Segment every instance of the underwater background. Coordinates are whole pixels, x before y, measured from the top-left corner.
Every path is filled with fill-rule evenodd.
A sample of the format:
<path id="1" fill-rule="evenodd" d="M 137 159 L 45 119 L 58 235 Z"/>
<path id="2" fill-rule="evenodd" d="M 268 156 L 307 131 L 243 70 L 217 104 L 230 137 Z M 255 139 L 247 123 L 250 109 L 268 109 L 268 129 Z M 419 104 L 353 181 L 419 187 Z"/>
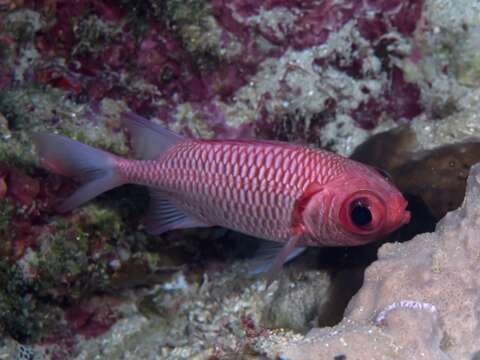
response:
<path id="1" fill-rule="evenodd" d="M 0 0 L 0 331 L 0 359 L 357 359 L 479 359 L 480 353 L 480 167 L 469 169 L 480 160 L 480 0 L 467 0 Z M 53 206 L 79 186 L 74 180 L 51 174 L 41 168 L 30 135 L 37 130 L 58 133 L 126 157 L 134 157 L 119 114 L 130 110 L 187 137 L 211 139 L 268 139 L 319 147 L 385 170 L 409 202 L 412 221 L 380 242 L 357 248 L 312 248 L 289 264 L 269 288 L 264 277 L 249 275 L 258 240 L 220 228 L 179 230 L 159 236 L 148 235 L 141 222 L 148 207 L 148 193 L 139 186 L 120 187 L 67 214 L 58 214 Z"/>

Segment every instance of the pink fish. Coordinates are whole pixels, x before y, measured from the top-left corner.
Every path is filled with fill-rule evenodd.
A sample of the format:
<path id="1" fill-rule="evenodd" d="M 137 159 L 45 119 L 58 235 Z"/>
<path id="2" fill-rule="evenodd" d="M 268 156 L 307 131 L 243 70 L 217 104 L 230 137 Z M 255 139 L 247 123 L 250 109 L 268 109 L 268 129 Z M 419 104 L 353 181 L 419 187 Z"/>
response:
<path id="1" fill-rule="evenodd" d="M 407 202 L 395 186 L 375 169 L 329 152 L 280 142 L 249 140 L 209 140 L 187 139 L 138 116 L 125 113 L 123 117 L 129 130 L 135 152 L 142 160 L 128 160 L 58 135 L 43 133 L 34 134 L 34 140 L 38 148 L 43 166 L 56 173 L 79 178 L 84 184 L 58 207 L 59 211 L 66 212 L 115 187 L 128 183 L 142 184 L 149 187 L 151 194 L 151 206 L 146 229 L 154 235 L 175 229 L 199 227 L 220 226 L 264 239 L 284 243 L 283 248 L 276 256 L 270 271 L 276 271 L 301 246 L 353 246 L 365 244 L 389 233 L 410 221 L 410 213 L 406 210 Z"/>

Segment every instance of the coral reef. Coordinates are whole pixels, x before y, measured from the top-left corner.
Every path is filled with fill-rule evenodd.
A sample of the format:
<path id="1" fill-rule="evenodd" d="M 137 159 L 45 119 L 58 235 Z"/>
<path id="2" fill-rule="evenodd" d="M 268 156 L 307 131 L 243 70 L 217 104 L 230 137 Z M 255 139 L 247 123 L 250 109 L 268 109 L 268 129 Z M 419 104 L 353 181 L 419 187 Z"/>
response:
<path id="1" fill-rule="evenodd" d="M 380 249 L 377 260 L 366 270 L 364 284 L 349 304 L 343 321 L 333 328 L 315 329 L 303 340 L 287 346 L 281 355 L 281 359 L 330 359 L 341 356 L 345 358 L 440 359 L 473 359 L 479 350 L 478 333 L 479 316 L 478 311 L 478 281 L 479 263 L 478 259 L 480 216 L 480 164 L 471 168 L 464 202 L 460 208 L 447 214 L 437 225 L 435 232 L 423 234 L 404 244 L 386 244 Z"/>
<path id="2" fill-rule="evenodd" d="M 336 324 L 350 295 L 360 287 L 363 268 L 375 258 L 375 247 L 362 250 L 333 250 L 305 255 L 315 266 L 294 268 L 268 291 L 263 281 L 244 278 L 245 265 L 229 261 L 251 255 L 254 250 L 234 235 L 212 230 L 174 232 L 158 239 L 145 235 L 140 224 L 147 194 L 135 188 L 119 189 L 68 215 L 55 214 L 54 205 L 74 189 L 77 184 L 39 170 L 29 135 L 33 131 L 57 132 L 121 155 L 132 155 L 117 114 L 126 108 L 193 137 L 261 137 L 322 146 L 347 156 L 372 135 L 394 128 L 394 132 L 373 139 L 354 154 L 365 162 L 386 168 L 402 189 L 420 200 L 428 220 L 416 228 L 396 235 L 401 242 L 430 227 L 463 199 L 466 173 L 477 159 L 477 143 L 464 141 L 480 134 L 478 36 L 477 0 L 326 0 L 322 1 L 184 0 L 0 0 L 0 280 L 0 323 L 4 334 L 54 359 L 95 357 L 99 353 L 116 355 L 127 349 L 133 358 L 157 355 L 159 334 L 166 337 L 160 349 L 162 357 L 209 356 L 226 357 L 236 353 L 274 355 L 279 342 L 302 337 L 294 331 Z M 19 356 L 30 357 L 30 351 L 23 345 L 17 347 Z M 412 134 L 397 129 L 397 125 L 408 126 Z M 397 309 L 384 316 L 390 322 Z M 210 323 L 224 324 L 226 332 Z M 9 354 L 14 342 L 6 340 Z M 326 296 L 315 298 L 318 291 Z"/>
<path id="3" fill-rule="evenodd" d="M 87 108 L 104 99 L 121 100 L 139 114 L 156 117 L 175 128 L 198 136 L 257 136 L 281 138 L 286 136 L 296 141 L 305 141 L 332 146 L 320 130 L 338 117 L 346 127 L 357 125 L 367 129 L 373 128 L 385 118 L 396 120 L 410 119 L 421 113 L 420 90 L 413 82 L 408 82 L 400 65 L 408 58 L 417 23 L 421 19 L 423 0 L 398 1 L 388 5 L 373 1 L 352 1 L 311 3 L 271 1 L 259 7 L 247 2 L 201 1 L 124 1 L 118 2 L 81 0 L 73 8 L 65 1 L 26 2 L 24 7 L 15 6 L 2 17 L 4 50 L 2 88 L 12 87 L 12 80 L 20 81 L 20 88 L 35 86 L 66 96 L 69 101 Z M 50 99 L 56 106 L 65 99 Z"/>
<path id="4" fill-rule="evenodd" d="M 256 136 L 327 145 L 332 137 L 325 138 L 321 129 L 341 118 L 345 125 L 372 128 L 389 112 L 395 121 L 416 116 L 421 111 L 420 94 L 415 84 L 407 81 L 398 63 L 407 57 L 417 23 L 422 13 L 422 0 L 410 0 L 387 5 L 374 1 L 329 1 L 313 3 L 270 1 L 259 6 L 243 1 L 115 1 L 78 0 L 38 1 L 2 1 L 0 11 L 0 192 L 1 276 L 5 283 L 1 298 L 2 320 L 6 332 L 23 342 L 47 341 L 43 335 L 50 332 L 52 324 L 44 318 L 56 312 L 68 325 L 68 311 L 91 295 L 160 280 L 157 271 L 179 267 L 176 255 L 161 256 L 158 248 L 151 251 L 153 240 L 137 230 L 144 197 L 134 191 L 131 200 L 120 200 L 131 190 L 122 190 L 100 202 L 65 216 L 55 214 L 54 205 L 76 187 L 73 182 L 38 171 L 29 135 L 32 130 L 57 132 L 121 155 L 129 155 L 129 149 L 118 119 L 118 111 L 127 108 L 192 136 L 213 137 L 237 137 Z M 19 307 L 15 299 L 24 295 L 25 303 Z M 383 92 L 388 95 L 380 103 L 377 95 Z M 377 116 L 369 120 L 366 115 L 370 111 Z M 75 346 L 70 343 L 68 347 L 74 354 Z M 184 240 L 195 236 L 182 234 Z M 73 326 L 73 335 L 81 328 Z M 166 240 L 167 246 L 176 240 Z"/>
<path id="5" fill-rule="evenodd" d="M 126 359 L 163 358 L 169 359 L 190 358 L 232 358 L 240 354 L 254 357 L 271 355 L 278 344 L 272 341 L 283 342 L 289 339 L 300 339 L 301 335 L 289 330 L 293 328 L 304 331 L 312 326 L 332 325 L 340 321 L 345 304 L 338 304 L 339 293 L 352 291 L 347 280 L 358 282 L 352 272 L 346 271 L 340 274 L 331 271 L 314 269 L 314 257 L 289 266 L 272 286 L 267 289 L 265 279 L 247 276 L 251 261 L 238 262 L 225 271 L 222 263 L 211 264 L 200 277 L 186 276 L 183 270 L 176 272 L 173 277 L 156 286 L 124 292 L 122 297 L 116 296 L 120 304 L 113 303 L 111 298 L 106 299 L 96 298 L 68 312 L 67 319 L 74 315 L 72 322 L 78 332 L 77 339 L 82 339 L 77 348 L 75 359 L 99 359 L 103 356 Z M 22 352 L 26 349 L 39 358 L 52 350 L 51 344 L 37 344 L 28 347 L 20 346 Z M 6 351 L 20 351 L 10 342 Z M 111 325 L 112 318 L 117 321 L 104 333 L 105 325 Z M 94 317 L 85 316 L 93 311 Z M 321 290 L 321 298 L 315 290 Z"/>
<path id="6" fill-rule="evenodd" d="M 127 295 L 130 301 L 124 301 L 116 310 L 120 317 L 107 333 L 93 333 L 91 325 L 83 327 L 86 321 L 91 322 L 84 310 L 74 309 L 66 318 L 73 317 L 74 325 L 85 339 L 74 359 L 99 359 L 103 356 L 126 359 L 169 358 L 230 358 L 240 353 L 254 354 L 253 345 L 269 337 L 271 333 L 261 320 L 264 307 L 268 307 L 278 290 L 276 285 L 267 291 L 264 280 L 245 278 L 246 266 L 237 264 L 228 273 L 216 272 L 204 275 L 203 279 L 190 281 L 180 272 L 169 282 Z M 36 356 L 43 356 L 51 347 L 38 345 L 27 348 Z M 320 280 L 314 280 L 317 284 L 322 283 L 328 298 L 329 278 L 321 275 Z M 104 321 L 93 330 L 104 330 L 105 319 L 98 316 L 92 322 Z M 311 279 L 318 275 L 319 271 L 310 271 L 306 276 Z M 96 307 L 106 301 L 96 301 Z M 276 332 L 286 334 L 286 330 Z M 292 333 L 288 333 L 293 337 L 299 337 Z M 96 308 L 90 304 L 89 309 Z M 298 291 L 299 295 L 306 290 Z M 306 323 L 300 325 L 305 328 Z"/>

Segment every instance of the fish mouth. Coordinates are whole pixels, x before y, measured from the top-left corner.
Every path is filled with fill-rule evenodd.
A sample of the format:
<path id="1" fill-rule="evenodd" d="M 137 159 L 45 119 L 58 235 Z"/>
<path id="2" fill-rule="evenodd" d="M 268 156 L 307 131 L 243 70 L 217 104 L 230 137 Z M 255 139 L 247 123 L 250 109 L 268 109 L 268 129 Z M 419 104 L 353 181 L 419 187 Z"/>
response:
<path id="1" fill-rule="evenodd" d="M 408 201 L 405 199 L 404 198 L 402 203 L 403 203 L 401 207 L 403 211 L 403 216 L 401 220 L 401 226 L 409 223 L 411 219 L 411 213 L 408 209 Z"/>
<path id="2" fill-rule="evenodd" d="M 409 223 L 411 219 L 411 215 L 410 211 L 405 210 L 401 223 L 401 225 L 405 225 Z"/>
<path id="3" fill-rule="evenodd" d="M 396 216 L 396 220 L 394 220 L 396 224 L 395 228 L 397 229 L 407 224 L 411 221 L 411 213 L 408 209 L 408 202 L 404 199 L 403 199 L 397 203 L 396 212 L 398 215 Z"/>

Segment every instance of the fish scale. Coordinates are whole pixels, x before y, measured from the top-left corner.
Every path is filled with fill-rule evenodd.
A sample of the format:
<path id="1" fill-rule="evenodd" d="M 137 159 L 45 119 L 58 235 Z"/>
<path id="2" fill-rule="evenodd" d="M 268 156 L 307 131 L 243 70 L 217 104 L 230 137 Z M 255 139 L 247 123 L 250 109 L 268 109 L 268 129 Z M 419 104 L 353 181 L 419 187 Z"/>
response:
<path id="1" fill-rule="evenodd" d="M 127 181 L 155 187 L 167 194 L 179 208 L 208 223 L 226 227 L 255 236 L 271 240 L 284 241 L 291 237 L 292 213 L 296 201 L 310 183 L 315 182 L 322 184 L 327 183 L 341 173 L 343 167 L 337 156 L 323 151 L 271 142 L 213 141 L 190 140 L 174 146 L 159 158 L 153 161 L 122 160 L 120 166 Z"/>

